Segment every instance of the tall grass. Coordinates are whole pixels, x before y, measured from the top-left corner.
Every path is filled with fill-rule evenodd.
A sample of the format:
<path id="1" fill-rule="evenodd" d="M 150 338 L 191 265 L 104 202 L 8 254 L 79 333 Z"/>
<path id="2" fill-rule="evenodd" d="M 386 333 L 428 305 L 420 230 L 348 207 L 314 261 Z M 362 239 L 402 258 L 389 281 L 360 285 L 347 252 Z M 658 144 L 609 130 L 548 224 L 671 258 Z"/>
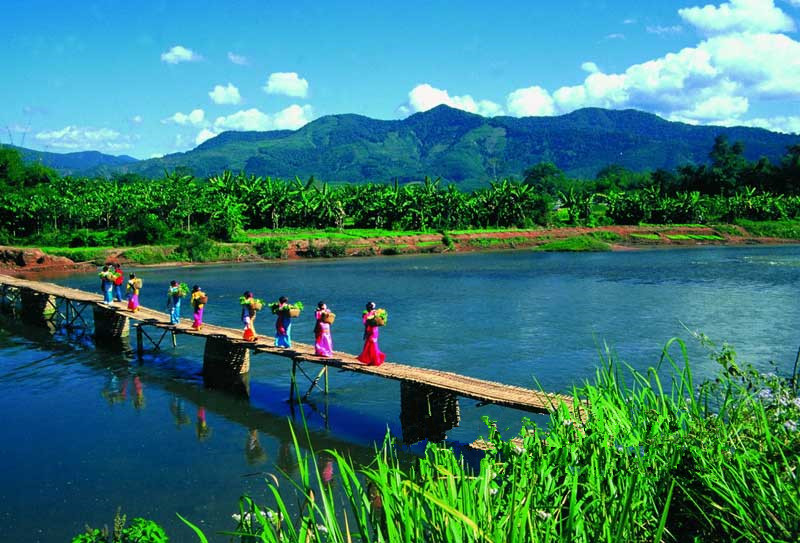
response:
<path id="1" fill-rule="evenodd" d="M 563 406 L 552 415 L 546 428 L 525 420 L 518 435 L 505 440 L 488 420 L 490 449 L 475 468 L 446 446 L 430 444 L 416 464 L 406 469 L 398 460 L 390 435 L 369 465 L 361 466 L 335 451 L 323 452 L 336 462 L 338 495 L 324 479 L 313 448 L 306 449 L 293 432 L 300 477 L 281 487 L 278 478 L 266 481 L 272 498 L 266 506 L 244 497 L 241 501 L 237 528 L 224 534 L 241 541 L 490 542 L 574 541 L 578 542 L 731 541 L 797 541 L 800 537 L 800 434 L 797 430 L 800 408 L 793 381 L 737 366 L 733 351 L 726 346 L 714 354 L 722 366 L 717 380 L 695 386 L 683 343 L 675 339 L 667 344 L 660 365 L 642 373 L 617 363 L 606 353 L 593 381 L 573 390 L 576 399 L 588 408 L 588 417 L 579 420 Z M 669 353 L 677 349 L 680 354 L 676 362 Z M 300 507 L 290 507 L 295 498 Z"/>

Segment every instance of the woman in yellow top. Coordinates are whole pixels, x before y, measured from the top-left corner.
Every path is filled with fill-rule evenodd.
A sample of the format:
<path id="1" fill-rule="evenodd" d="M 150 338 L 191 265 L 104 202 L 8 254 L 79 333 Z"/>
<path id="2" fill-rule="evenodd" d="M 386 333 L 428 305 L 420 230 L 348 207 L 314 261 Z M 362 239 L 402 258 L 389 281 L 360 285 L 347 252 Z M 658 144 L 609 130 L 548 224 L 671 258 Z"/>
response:
<path id="1" fill-rule="evenodd" d="M 192 292 L 190 300 L 193 308 L 193 320 L 192 329 L 197 330 L 201 330 L 204 307 L 207 302 L 207 297 L 197 284 L 192 287 Z"/>
<path id="2" fill-rule="evenodd" d="M 134 312 L 139 311 L 139 294 L 142 287 L 142 280 L 136 277 L 135 273 L 130 273 L 127 285 L 128 296 L 128 302 L 127 309 Z"/>

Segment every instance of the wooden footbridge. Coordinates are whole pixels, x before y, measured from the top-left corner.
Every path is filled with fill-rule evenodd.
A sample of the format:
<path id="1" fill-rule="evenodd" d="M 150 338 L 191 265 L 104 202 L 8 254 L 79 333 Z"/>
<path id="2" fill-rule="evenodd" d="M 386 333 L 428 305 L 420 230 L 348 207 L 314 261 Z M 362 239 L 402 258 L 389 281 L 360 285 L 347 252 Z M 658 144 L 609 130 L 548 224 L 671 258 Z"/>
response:
<path id="1" fill-rule="evenodd" d="M 135 312 L 129 311 L 125 302 L 104 305 L 101 295 L 41 281 L 32 281 L 0 274 L 0 305 L 17 309 L 25 321 L 46 323 L 65 328 L 90 328 L 83 314 L 87 307 L 92 309 L 96 342 L 118 340 L 130 335 L 130 320 L 135 321 L 138 355 L 143 355 L 146 338 L 157 351 L 167 336 L 176 346 L 176 336 L 180 334 L 206 337 L 203 368 L 204 379 L 209 386 L 249 391 L 250 352 L 265 353 L 292 359 L 290 400 L 297 391 L 296 373 L 298 369 L 312 382 L 304 400 L 324 377 L 324 393 L 328 391 L 328 367 L 396 380 L 401 382 L 401 422 L 404 428 L 404 440 L 408 441 L 418 434 L 429 438 L 431 432 L 414 429 L 421 424 L 438 426 L 433 435 L 438 435 L 458 424 L 459 410 L 456 395 L 472 399 L 484 404 L 495 404 L 535 413 L 548 414 L 563 404 L 580 419 L 585 418 L 585 406 L 574 405 L 572 396 L 543 392 L 469 377 L 453 373 L 389 362 L 377 367 L 364 365 L 351 354 L 336 351 L 331 359 L 315 356 L 313 346 L 293 341 L 293 347 L 289 349 L 274 346 L 272 337 L 260 336 L 256 342 L 243 340 L 241 330 L 206 324 L 198 331 L 191 328 L 189 319 L 183 319 L 179 325 L 171 325 L 167 314 L 143 307 Z M 323 366 L 315 378 L 311 378 L 300 366 L 305 363 Z"/>

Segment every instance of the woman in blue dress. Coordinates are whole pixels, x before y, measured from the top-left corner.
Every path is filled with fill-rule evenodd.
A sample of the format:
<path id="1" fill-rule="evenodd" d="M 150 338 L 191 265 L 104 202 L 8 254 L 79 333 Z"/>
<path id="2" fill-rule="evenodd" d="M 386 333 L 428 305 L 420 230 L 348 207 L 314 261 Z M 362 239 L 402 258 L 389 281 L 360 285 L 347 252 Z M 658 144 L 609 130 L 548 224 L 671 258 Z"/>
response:
<path id="1" fill-rule="evenodd" d="M 279 298 L 279 305 L 276 311 L 277 315 L 276 326 L 275 346 L 287 348 L 291 348 L 291 326 L 292 320 L 289 311 L 288 297 L 283 296 Z"/>

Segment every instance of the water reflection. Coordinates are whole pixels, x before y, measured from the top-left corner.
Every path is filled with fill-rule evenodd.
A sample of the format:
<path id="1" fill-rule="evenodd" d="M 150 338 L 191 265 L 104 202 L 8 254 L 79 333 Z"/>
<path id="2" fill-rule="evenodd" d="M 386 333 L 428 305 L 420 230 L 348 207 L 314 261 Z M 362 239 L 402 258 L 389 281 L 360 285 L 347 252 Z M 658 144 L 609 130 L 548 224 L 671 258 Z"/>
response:
<path id="1" fill-rule="evenodd" d="M 178 396 L 173 394 L 170 404 L 170 411 L 172 414 L 176 427 L 179 427 L 191 424 L 191 418 L 188 413 L 183 399 Z"/>
<path id="2" fill-rule="evenodd" d="M 197 411 L 196 433 L 198 441 L 202 442 L 210 437 L 211 433 L 211 429 L 208 424 L 206 418 L 206 409 L 202 406 L 198 406 Z"/>
<path id="3" fill-rule="evenodd" d="M 251 428 L 248 433 L 245 449 L 245 456 L 249 465 L 256 465 L 264 463 L 267 459 L 267 455 L 260 443 L 257 429 Z"/>

